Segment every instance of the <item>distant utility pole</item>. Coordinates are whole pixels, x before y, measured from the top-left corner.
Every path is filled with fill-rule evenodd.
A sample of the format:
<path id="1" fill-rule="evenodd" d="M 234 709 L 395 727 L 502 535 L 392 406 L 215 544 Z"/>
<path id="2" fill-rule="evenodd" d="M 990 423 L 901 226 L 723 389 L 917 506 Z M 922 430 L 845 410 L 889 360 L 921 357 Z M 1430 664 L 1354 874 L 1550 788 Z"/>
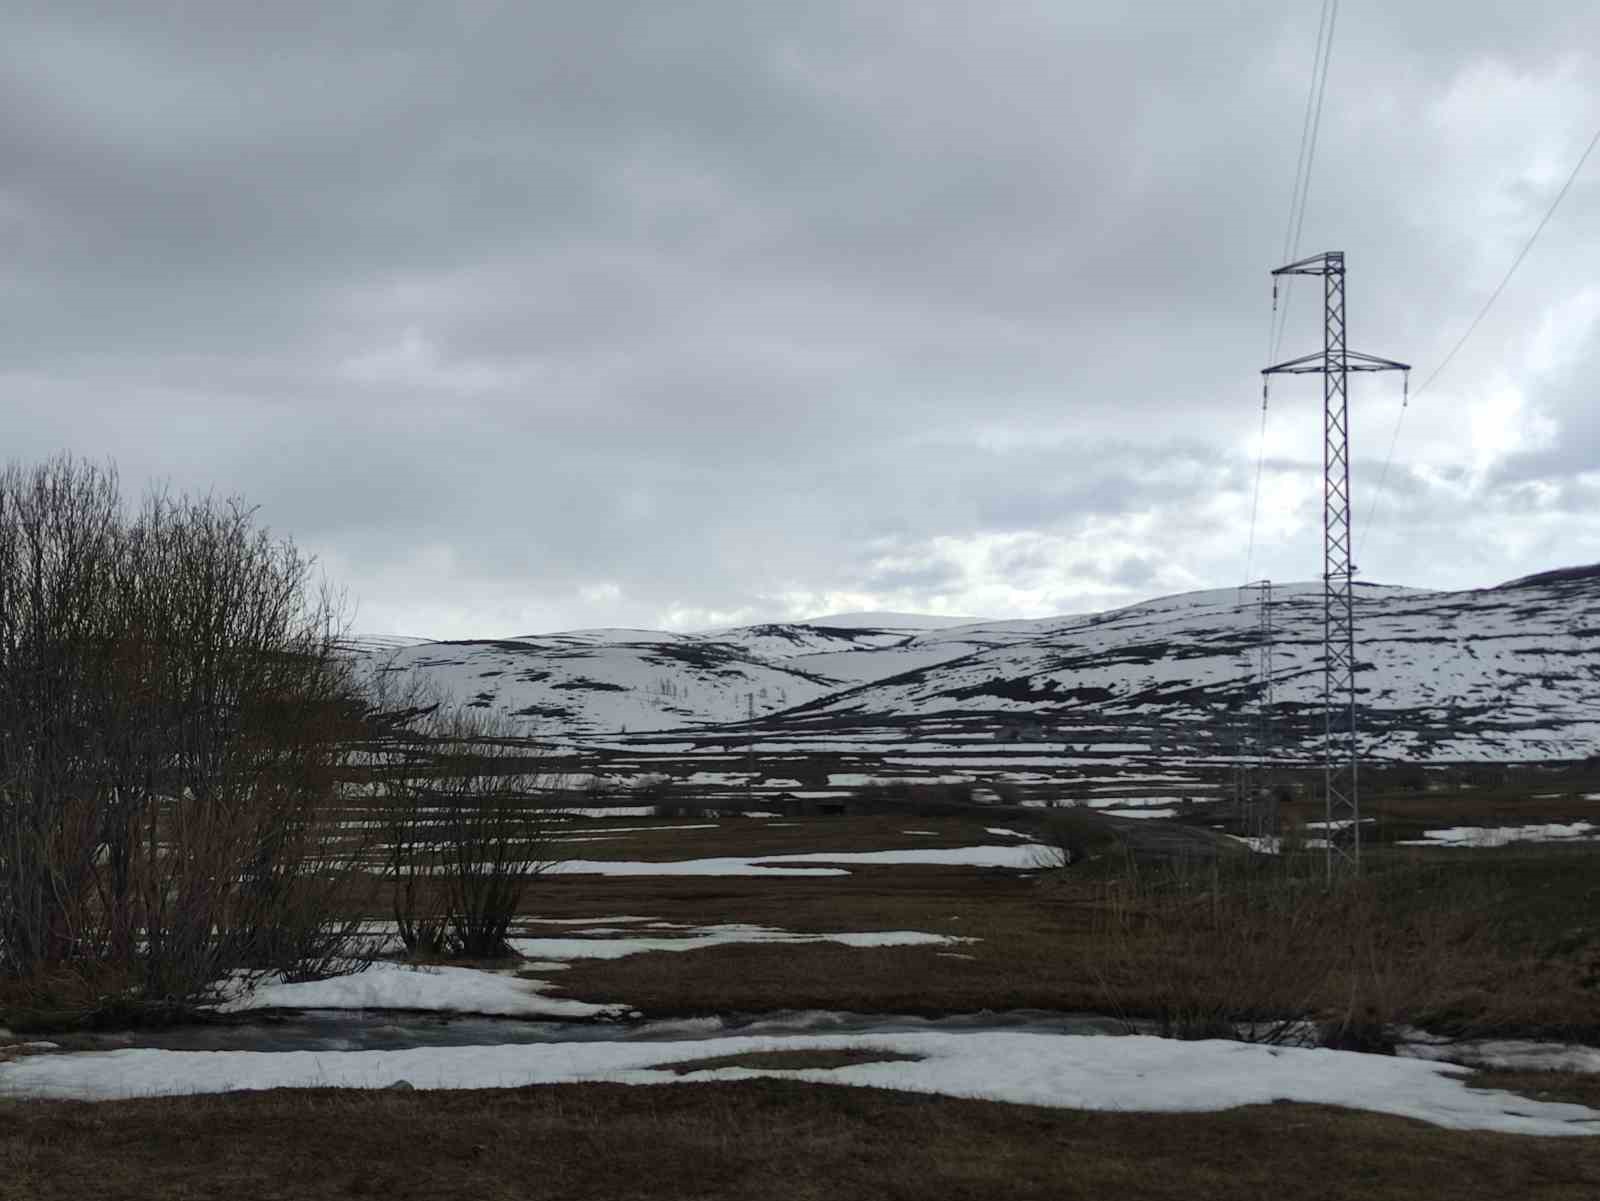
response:
<path id="1" fill-rule="evenodd" d="M 1258 835 L 1271 836 L 1277 834 L 1277 804 L 1268 775 L 1272 750 L 1274 689 L 1274 657 L 1273 586 L 1269 578 L 1246 586 L 1257 591 L 1256 669 L 1260 687 L 1257 697 L 1252 798 L 1252 822 Z"/>
<path id="2" fill-rule="evenodd" d="M 1321 275 L 1325 282 L 1325 329 L 1323 350 L 1264 368 L 1263 395 L 1273 374 L 1322 374 L 1324 378 L 1324 762 L 1328 877 L 1332 877 L 1336 860 L 1346 861 L 1359 873 L 1361 843 L 1358 774 L 1354 592 L 1355 565 L 1351 561 L 1351 508 L 1347 374 L 1396 370 L 1409 373 L 1410 365 L 1347 350 L 1346 343 L 1345 300 L 1345 265 L 1343 252 L 1325 252 L 1273 270 L 1275 310 L 1280 276 Z"/>
<path id="3" fill-rule="evenodd" d="M 747 692 L 747 782 L 746 786 L 747 804 L 753 797 L 753 785 L 755 777 L 755 762 L 754 747 L 755 737 L 753 725 L 754 719 L 754 692 Z"/>

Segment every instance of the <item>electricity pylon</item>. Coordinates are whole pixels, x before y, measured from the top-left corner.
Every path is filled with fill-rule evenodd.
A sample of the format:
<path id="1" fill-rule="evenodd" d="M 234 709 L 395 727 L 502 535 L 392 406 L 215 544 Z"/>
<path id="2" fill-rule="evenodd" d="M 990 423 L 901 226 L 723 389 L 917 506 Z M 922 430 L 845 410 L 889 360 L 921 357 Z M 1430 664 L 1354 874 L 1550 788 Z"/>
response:
<path id="1" fill-rule="evenodd" d="M 1279 276 L 1321 275 L 1325 282 L 1325 329 L 1323 350 L 1264 368 L 1264 389 L 1273 374 L 1322 374 L 1324 378 L 1324 775 L 1327 827 L 1327 872 L 1330 880 L 1337 861 L 1344 861 L 1359 873 L 1361 844 L 1358 769 L 1354 595 L 1355 566 L 1352 562 L 1348 378 L 1350 372 L 1410 371 L 1408 364 L 1350 351 L 1346 345 L 1344 252 L 1325 252 L 1273 270 L 1275 308 Z"/>

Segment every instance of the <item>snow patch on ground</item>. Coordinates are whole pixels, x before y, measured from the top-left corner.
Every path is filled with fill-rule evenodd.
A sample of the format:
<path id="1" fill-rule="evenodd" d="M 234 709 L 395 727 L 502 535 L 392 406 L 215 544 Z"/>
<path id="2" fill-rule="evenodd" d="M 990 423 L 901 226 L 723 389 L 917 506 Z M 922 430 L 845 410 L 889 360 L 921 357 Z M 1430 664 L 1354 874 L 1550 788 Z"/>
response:
<path id="1" fill-rule="evenodd" d="M 555 865 L 550 871 L 563 874 L 592 874 L 618 876 L 684 876 L 841 875 L 849 873 L 835 868 L 792 866 L 815 863 L 872 865 L 905 864 L 990 867 L 1032 870 L 1038 867 L 1036 846 L 1026 845 L 914 849 L 867 852 L 824 852 L 713 858 L 656 862 L 569 860 Z"/>
<path id="2" fill-rule="evenodd" d="M 626 915 L 613 915 L 590 918 L 567 918 L 559 919 L 530 917 L 518 920 L 528 924 L 569 925 L 587 926 L 597 924 L 612 924 L 628 922 L 654 922 L 659 920 L 652 916 Z"/>
<path id="3" fill-rule="evenodd" d="M 1139 1036 L 1118 1037 L 982 1032 L 873 1035 L 714 1038 L 666 1043 L 602 1042 L 344 1052 L 187 1052 L 141 1049 L 29 1057 L 0 1067 L 0 1093 L 15 1097 L 109 1099 L 292 1087 L 385 1088 L 404 1080 L 417 1088 L 501 1088 L 583 1081 L 652 1084 L 775 1077 L 1064 1108 L 1189 1113 L 1284 1101 L 1335 1105 L 1416 1119 L 1447 1128 L 1555 1136 L 1600 1134 L 1600 1111 L 1467 1087 L 1467 1069 L 1425 1060 L 1219 1041 L 1178 1041 Z M 662 1067 L 687 1060 L 752 1052 L 838 1049 L 890 1051 L 917 1059 L 795 1071 L 727 1069 L 676 1076 Z"/>
<path id="4" fill-rule="evenodd" d="M 1105 816 L 1121 818 L 1142 819 L 1168 819 L 1176 817 L 1178 810 L 1169 808 L 1142 808 L 1138 809 L 1104 809 L 1100 810 Z"/>
<path id="5" fill-rule="evenodd" d="M 702 859 L 664 862 L 568 860 L 555 865 L 550 872 L 557 874 L 580 874 L 625 877 L 650 876 L 837 876 L 850 874 L 842 869 L 799 867 L 763 867 L 753 859 L 720 857 Z"/>
<path id="6" fill-rule="evenodd" d="M 671 831 L 713 829 L 719 828 L 719 823 L 714 823 L 615 827 L 604 826 L 600 827 L 590 827 L 563 833 L 555 837 L 564 841 L 580 841 L 584 835 L 599 834 L 609 836 L 629 832 L 666 832 Z"/>
<path id="7" fill-rule="evenodd" d="M 564 808 L 558 811 L 562 815 L 595 819 L 618 817 L 650 817 L 656 815 L 656 805 L 638 806 L 588 807 Z"/>
<path id="8" fill-rule="evenodd" d="M 1479 1068 L 1494 1068 L 1518 1071 L 1570 1071 L 1600 1073 L 1600 1047 L 1519 1040 L 1480 1040 L 1449 1043 L 1429 1040 L 1403 1043 L 1396 1053 L 1406 1057 L 1463 1064 Z"/>
<path id="9" fill-rule="evenodd" d="M 786 944 L 831 943 L 860 948 L 889 946 L 950 945 L 978 940 L 915 931 L 846 932 L 842 933 L 796 933 L 774 928 L 735 925 L 701 929 L 684 936 L 648 938 L 515 938 L 508 941 L 513 949 L 522 955 L 555 960 L 582 959 L 615 959 L 656 951 L 680 952 L 737 944 L 775 943 Z M 581 933 L 606 933 L 599 930 Z"/>
<path id="10" fill-rule="evenodd" d="M 1458 827 L 1426 831 L 1422 840 L 1403 840 L 1396 845 L 1470 847 L 1499 847 L 1515 842 L 1585 841 L 1600 838 L 1600 829 L 1590 822 L 1580 821 L 1568 824 L 1554 823 L 1501 827 Z"/>
<path id="11" fill-rule="evenodd" d="M 275 1008 L 419 1010 L 511 1016 L 589 1018 L 627 1013 L 629 1008 L 546 997 L 540 993 L 551 986 L 532 980 L 469 968 L 376 963 L 363 972 L 318 981 L 287 983 L 270 981 L 218 1004 L 218 1011 L 228 1013 Z"/>

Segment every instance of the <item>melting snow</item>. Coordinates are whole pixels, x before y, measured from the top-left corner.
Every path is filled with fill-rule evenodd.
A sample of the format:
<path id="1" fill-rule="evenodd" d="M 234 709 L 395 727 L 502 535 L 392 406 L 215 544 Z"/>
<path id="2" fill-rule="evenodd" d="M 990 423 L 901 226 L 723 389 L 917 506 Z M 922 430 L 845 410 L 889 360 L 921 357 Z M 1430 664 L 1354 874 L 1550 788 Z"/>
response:
<path id="1" fill-rule="evenodd" d="M 816 863 L 869 865 L 902 864 L 987 867 L 1032 870 L 1041 866 L 1037 861 L 1038 849 L 1031 845 L 907 849 L 869 852 L 825 852 L 725 857 L 657 862 L 568 860 L 555 865 L 550 871 L 563 874 L 591 874 L 617 876 L 678 876 L 845 875 L 844 870 L 828 867 L 791 866 Z"/>
<path id="2" fill-rule="evenodd" d="M 949 945 L 977 940 L 915 931 L 889 931 L 813 934 L 795 933 L 773 928 L 734 925 L 701 929 L 682 937 L 589 939 L 521 938 L 510 940 L 510 945 L 521 954 L 555 960 L 580 959 L 618 959 L 637 954 L 659 951 L 679 952 L 736 944 L 775 943 L 788 944 L 831 943 L 860 948 L 888 946 Z M 586 934 L 603 931 L 581 931 Z"/>
<path id="3" fill-rule="evenodd" d="M 541 996 L 540 991 L 550 986 L 534 981 L 470 968 L 377 963 L 360 973 L 318 981 L 295 983 L 271 982 L 219 1004 L 218 1010 L 227 1013 L 273 1008 L 422 1010 L 514 1016 L 589 1018 L 627 1012 L 626 1006 L 610 1006 Z"/>
<path id="4" fill-rule="evenodd" d="M 1459 827 L 1426 831 L 1423 839 L 1402 841 L 1397 845 L 1424 846 L 1483 847 L 1496 847 L 1515 842 L 1549 842 L 1600 838 L 1600 831 L 1592 823 L 1582 821 L 1568 824 L 1553 823 L 1506 827 Z"/>
<path id="5" fill-rule="evenodd" d="M 108 1099 L 291 1087 L 385 1088 L 403 1080 L 421 1089 L 504 1088 L 581 1081 L 651 1084 L 775 1077 L 1066 1108 L 1160 1112 L 1208 1111 L 1282 1101 L 1336 1105 L 1418 1119 L 1441 1127 L 1550 1136 L 1600 1134 L 1600 1113 L 1578 1105 L 1535 1101 L 1502 1092 L 1470 1089 L 1466 1069 L 1425 1060 L 1228 1042 L 997 1032 L 929 1034 L 712 1038 L 661 1043 L 602 1042 L 344 1052 L 187 1052 L 139 1049 L 28 1057 L 0 1067 L 0 1092 L 17 1097 Z M 688 1060 L 753 1052 L 876 1048 L 918 1059 L 796 1071 L 729 1069 L 674 1075 L 663 1067 Z"/>

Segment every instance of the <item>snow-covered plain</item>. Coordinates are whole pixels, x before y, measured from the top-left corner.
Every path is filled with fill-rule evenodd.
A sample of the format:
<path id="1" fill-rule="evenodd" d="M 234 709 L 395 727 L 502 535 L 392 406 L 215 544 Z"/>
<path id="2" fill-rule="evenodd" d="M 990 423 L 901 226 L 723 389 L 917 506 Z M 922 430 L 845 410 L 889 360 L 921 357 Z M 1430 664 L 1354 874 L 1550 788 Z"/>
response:
<path id="1" fill-rule="evenodd" d="M 999 1032 L 720 1038 L 661 1043 L 599 1042 L 343 1052 L 186 1052 L 139 1049 L 26 1057 L 0 1067 L 0 1096 L 99 1100 L 292 1087 L 384 1088 L 402 1081 L 421 1089 L 504 1088 L 583 1081 L 608 1081 L 639 1085 L 775 1077 L 1063 1108 L 1153 1112 L 1209 1111 L 1281 1101 L 1328 1104 L 1413 1118 L 1443 1127 L 1549 1136 L 1600 1135 L 1600 1113 L 1577 1105 L 1535 1101 L 1500 1092 L 1467 1088 L 1466 1069 L 1424 1060 L 1229 1042 Z M 865 1063 L 836 1069 L 779 1070 L 721 1069 L 677 1075 L 664 1068 L 674 1063 L 750 1052 L 840 1049 L 879 1050 L 917 1057 L 914 1061 Z"/>

